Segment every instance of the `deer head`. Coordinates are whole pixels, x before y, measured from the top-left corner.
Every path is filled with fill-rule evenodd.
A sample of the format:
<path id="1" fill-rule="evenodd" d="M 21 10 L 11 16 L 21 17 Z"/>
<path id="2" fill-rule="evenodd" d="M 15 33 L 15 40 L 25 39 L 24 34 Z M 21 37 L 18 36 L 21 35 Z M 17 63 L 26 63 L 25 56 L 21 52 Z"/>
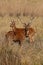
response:
<path id="1" fill-rule="evenodd" d="M 25 26 L 28 28 L 29 28 L 31 23 L 30 22 Z"/>

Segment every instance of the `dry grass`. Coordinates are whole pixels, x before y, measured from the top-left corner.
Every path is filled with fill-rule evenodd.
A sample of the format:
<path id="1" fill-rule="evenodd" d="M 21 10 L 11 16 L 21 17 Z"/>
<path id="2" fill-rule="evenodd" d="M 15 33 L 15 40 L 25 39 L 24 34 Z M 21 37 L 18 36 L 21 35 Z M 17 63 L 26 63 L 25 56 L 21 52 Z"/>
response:
<path id="1" fill-rule="evenodd" d="M 10 41 L 10 43 L 6 42 L 5 37 L 5 33 L 10 30 L 9 24 L 10 26 L 10 22 L 13 18 L 16 22 L 16 26 L 19 27 L 23 27 L 23 24 L 20 22 L 23 21 L 21 22 L 26 22 L 26 23 L 30 22 L 30 16 L 26 16 L 28 17 L 24 16 L 24 18 L 22 15 L 19 20 L 18 17 L 12 16 L 14 17 L 10 16 L 11 17 L 7 16 L 3 16 L 5 17 L 0 17 L 0 65 L 43 65 L 43 24 L 42 26 L 43 22 L 43 17 L 35 17 L 32 21 L 31 26 L 34 27 L 37 32 L 35 33 L 37 33 L 34 43 L 30 44 L 27 40 L 27 39 L 23 41 L 25 42 L 22 42 L 22 46 L 20 47 L 18 43 L 14 43 L 13 41 Z M 21 18 L 21 21 L 20 20 Z M 40 23 L 39 24 L 39 22 L 40 22 Z"/>

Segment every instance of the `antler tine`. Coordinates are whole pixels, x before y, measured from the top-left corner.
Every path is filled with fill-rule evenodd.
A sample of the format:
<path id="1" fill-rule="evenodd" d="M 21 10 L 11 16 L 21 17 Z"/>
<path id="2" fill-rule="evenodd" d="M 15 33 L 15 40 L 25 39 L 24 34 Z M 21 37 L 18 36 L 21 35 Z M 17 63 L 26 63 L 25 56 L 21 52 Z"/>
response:
<path id="1" fill-rule="evenodd" d="M 29 23 L 26 25 L 29 26 Z"/>
<path id="2" fill-rule="evenodd" d="M 14 20 L 12 20 L 12 23 L 14 23 Z"/>
<path id="3" fill-rule="evenodd" d="M 15 24 L 15 21 L 13 20 L 10 22 L 13 24 Z"/>
<path id="4" fill-rule="evenodd" d="M 22 23 L 24 24 L 24 27 L 26 27 L 26 23 Z"/>
<path id="5" fill-rule="evenodd" d="M 11 27 L 15 25 L 15 24 L 14 20 L 11 20 L 10 28 Z"/>
<path id="6" fill-rule="evenodd" d="M 29 26 L 30 26 L 31 23 L 30 22 L 26 25 Z"/>

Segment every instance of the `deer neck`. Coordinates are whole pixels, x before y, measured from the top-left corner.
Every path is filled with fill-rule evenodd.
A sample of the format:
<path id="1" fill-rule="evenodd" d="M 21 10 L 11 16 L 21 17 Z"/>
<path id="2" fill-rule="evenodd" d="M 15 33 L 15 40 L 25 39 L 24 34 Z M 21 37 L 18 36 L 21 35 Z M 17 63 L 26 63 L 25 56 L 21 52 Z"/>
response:
<path id="1" fill-rule="evenodd" d="M 27 38 L 27 29 L 25 27 L 25 35 Z"/>

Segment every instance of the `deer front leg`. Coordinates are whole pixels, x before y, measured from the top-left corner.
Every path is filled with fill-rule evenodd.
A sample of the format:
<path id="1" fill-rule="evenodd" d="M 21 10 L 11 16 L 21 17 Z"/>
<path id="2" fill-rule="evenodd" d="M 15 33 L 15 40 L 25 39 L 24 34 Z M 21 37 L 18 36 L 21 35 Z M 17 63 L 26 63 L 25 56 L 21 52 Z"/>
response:
<path id="1" fill-rule="evenodd" d="M 22 41 L 18 40 L 20 46 L 21 46 L 21 42 Z"/>
<path id="2" fill-rule="evenodd" d="M 33 41 L 32 35 L 31 37 L 29 34 L 29 40 L 31 44 Z"/>
<path id="3" fill-rule="evenodd" d="M 34 42 L 34 36 L 29 36 L 30 43 Z"/>

